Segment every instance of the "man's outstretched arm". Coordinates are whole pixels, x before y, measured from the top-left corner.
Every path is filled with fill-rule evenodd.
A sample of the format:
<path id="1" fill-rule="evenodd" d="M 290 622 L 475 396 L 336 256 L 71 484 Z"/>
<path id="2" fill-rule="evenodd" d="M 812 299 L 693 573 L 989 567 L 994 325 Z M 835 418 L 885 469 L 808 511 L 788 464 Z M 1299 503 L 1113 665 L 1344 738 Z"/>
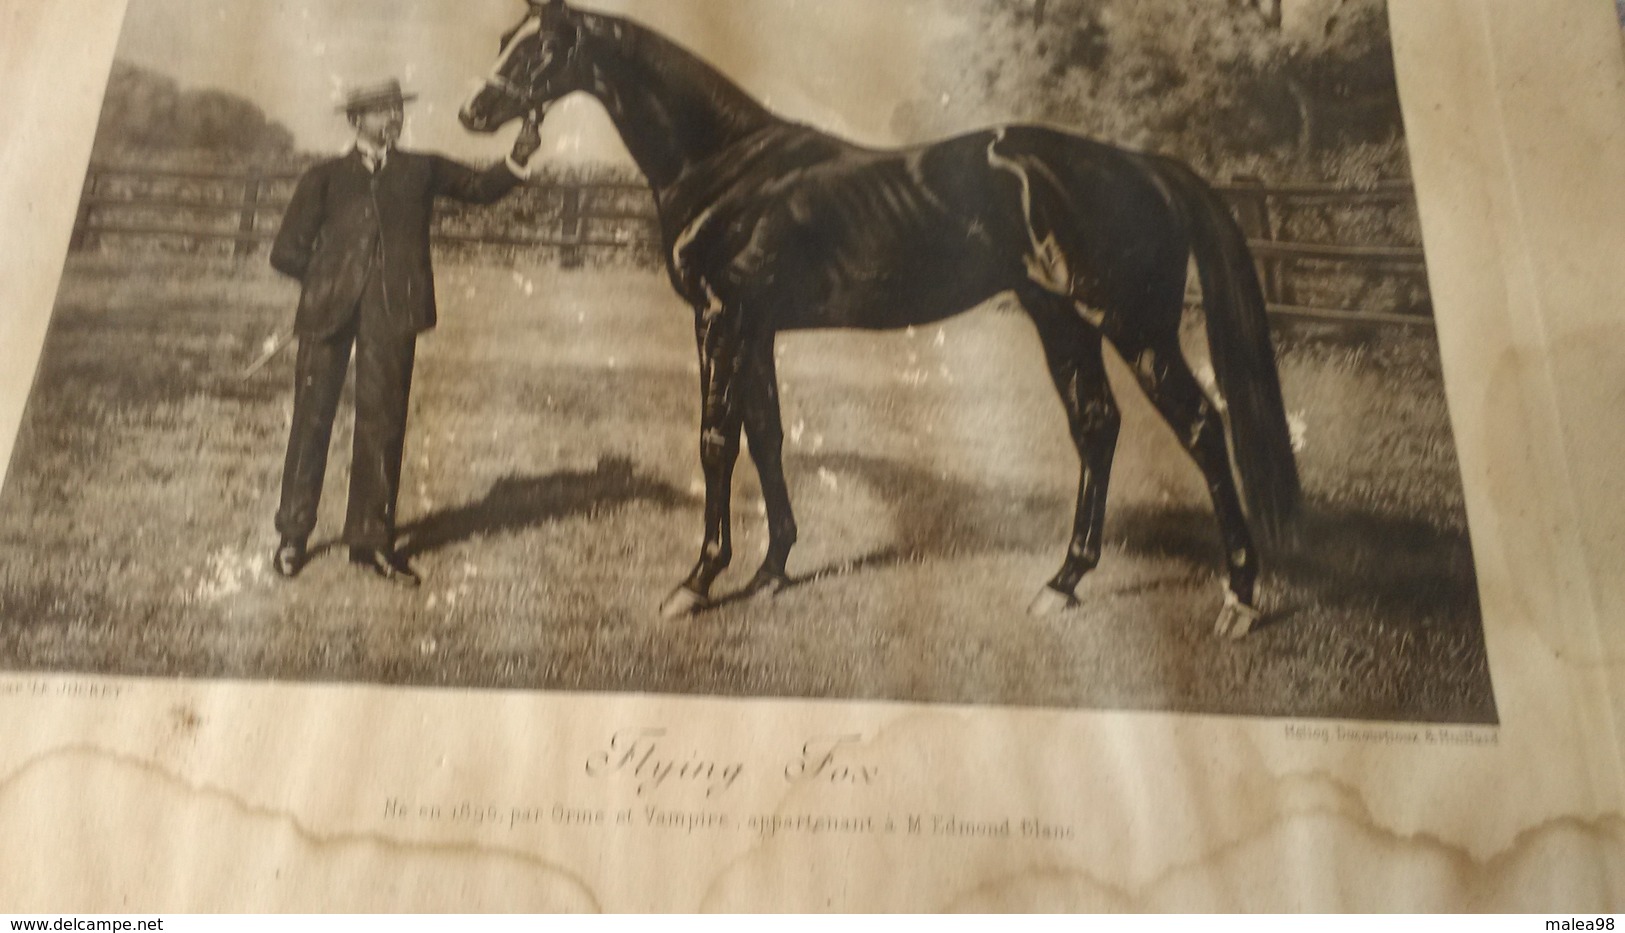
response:
<path id="1" fill-rule="evenodd" d="M 539 124 L 527 119 L 510 154 L 505 160 L 484 171 L 479 171 L 440 156 L 433 156 L 434 188 L 436 194 L 475 204 L 488 204 L 496 201 L 529 176 L 528 162 L 540 147 Z"/>

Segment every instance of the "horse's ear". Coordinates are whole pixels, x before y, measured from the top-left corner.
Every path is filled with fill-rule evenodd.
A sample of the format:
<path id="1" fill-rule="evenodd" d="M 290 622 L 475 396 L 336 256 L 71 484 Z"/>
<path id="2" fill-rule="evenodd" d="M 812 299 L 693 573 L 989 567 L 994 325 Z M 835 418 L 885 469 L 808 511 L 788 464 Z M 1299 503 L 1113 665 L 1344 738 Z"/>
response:
<path id="1" fill-rule="evenodd" d="M 527 0 L 530 6 L 531 13 L 539 18 L 541 22 L 555 28 L 563 28 L 565 24 L 572 21 L 573 10 L 567 5 L 566 0 Z"/>
<path id="2" fill-rule="evenodd" d="M 568 12 L 568 8 L 564 0 L 527 0 L 532 14 L 542 17 L 544 22 L 555 21 Z"/>

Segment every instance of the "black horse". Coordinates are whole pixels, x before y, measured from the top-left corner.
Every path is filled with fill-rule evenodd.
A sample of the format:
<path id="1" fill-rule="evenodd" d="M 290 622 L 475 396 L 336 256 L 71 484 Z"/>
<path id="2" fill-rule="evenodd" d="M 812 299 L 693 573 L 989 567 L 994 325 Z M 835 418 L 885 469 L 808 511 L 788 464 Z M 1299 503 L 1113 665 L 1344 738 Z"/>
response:
<path id="1" fill-rule="evenodd" d="M 1012 291 L 1036 326 L 1082 462 L 1074 529 L 1064 563 L 1031 606 L 1036 615 L 1076 606 L 1076 586 L 1100 558 L 1107 487 L 1120 419 L 1104 370 L 1102 338 L 1111 341 L 1204 473 L 1216 511 L 1228 570 L 1228 595 L 1216 625 L 1221 636 L 1240 637 L 1256 623 L 1259 562 L 1253 527 L 1267 545 L 1285 538 L 1298 508 L 1300 492 L 1260 285 L 1241 230 L 1217 194 L 1185 164 L 1036 126 L 1003 126 L 904 151 L 869 150 L 774 115 L 710 66 L 657 33 L 624 19 L 572 9 L 562 0 L 531 0 L 524 19 L 504 36 L 493 72 L 459 115 L 468 130 L 487 134 L 579 90 L 603 104 L 655 194 L 670 281 L 694 310 L 703 395 L 700 451 L 706 486 L 704 542 L 694 570 L 661 606 L 668 618 L 707 607 L 713 582 L 730 561 L 730 483 L 744 429 L 763 489 L 771 542 L 750 590 L 776 591 L 787 585 L 786 560 L 798 536 L 782 465 L 782 431 L 773 342 L 779 331 L 822 328 L 893 329 L 939 321 Z M 1189 258 L 1197 262 L 1220 403 L 1208 399 L 1181 353 L 1178 340 Z"/>

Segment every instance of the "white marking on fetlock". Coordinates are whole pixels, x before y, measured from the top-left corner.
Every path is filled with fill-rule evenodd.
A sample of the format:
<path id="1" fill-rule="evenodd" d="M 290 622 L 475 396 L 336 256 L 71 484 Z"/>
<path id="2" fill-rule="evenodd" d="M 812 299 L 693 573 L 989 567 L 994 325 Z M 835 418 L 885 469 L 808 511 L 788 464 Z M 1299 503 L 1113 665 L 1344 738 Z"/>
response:
<path id="1" fill-rule="evenodd" d="M 671 620 L 695 615 L 707 606 L 707 600 L 703 597 L 684 586 L 678 586 L 661 605 L 660 614 L 662 618 Z"/>
<path id="2" fill-rule="evenodd" d="M 1226 589 L 1226 598 L 1215 626 L 1215 633 L 1218 637 L 1234 640 L 1238 640 L 1247 636 L 1262 619 L 1262 613 L 1257 609 L 1244 603 L 1232 592 Z"/>
<path id="3" fill-rule="evenodd" d="M 1075 595 L 1063 593 L 1048 585 L 1044 585 L 1028 607 L 1029 615 L 1036 618 L 1053 616 L 1077 607 L 1081 603 Z"/>

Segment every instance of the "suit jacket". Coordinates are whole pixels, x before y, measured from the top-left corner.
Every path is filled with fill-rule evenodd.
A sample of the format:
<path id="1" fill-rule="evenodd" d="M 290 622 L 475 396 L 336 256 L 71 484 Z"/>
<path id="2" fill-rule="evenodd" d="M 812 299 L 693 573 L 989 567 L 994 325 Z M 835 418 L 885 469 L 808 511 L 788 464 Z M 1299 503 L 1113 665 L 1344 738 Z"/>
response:
<path id="1" fill-rule="evenodd" d="M 355 313 L 373 263 L 381 261 L 386 318 L 397 325 L 400 333 L 417 333 L 435 326 L 437 316 L 430 252 L 430 228 L 435 197 L 443 196 L 478 205 L 495 202 L 520 182 L 503 162 L 480 172 L 445 158 L 395 149 L 377 174 L 368 171 L 359 151 L 315 165 L 299 181 L 272 248 L 270 260 L 275 269 L 303 282 L 294 328 L 300 336 L 327 337 L 343 328 Z"/>

